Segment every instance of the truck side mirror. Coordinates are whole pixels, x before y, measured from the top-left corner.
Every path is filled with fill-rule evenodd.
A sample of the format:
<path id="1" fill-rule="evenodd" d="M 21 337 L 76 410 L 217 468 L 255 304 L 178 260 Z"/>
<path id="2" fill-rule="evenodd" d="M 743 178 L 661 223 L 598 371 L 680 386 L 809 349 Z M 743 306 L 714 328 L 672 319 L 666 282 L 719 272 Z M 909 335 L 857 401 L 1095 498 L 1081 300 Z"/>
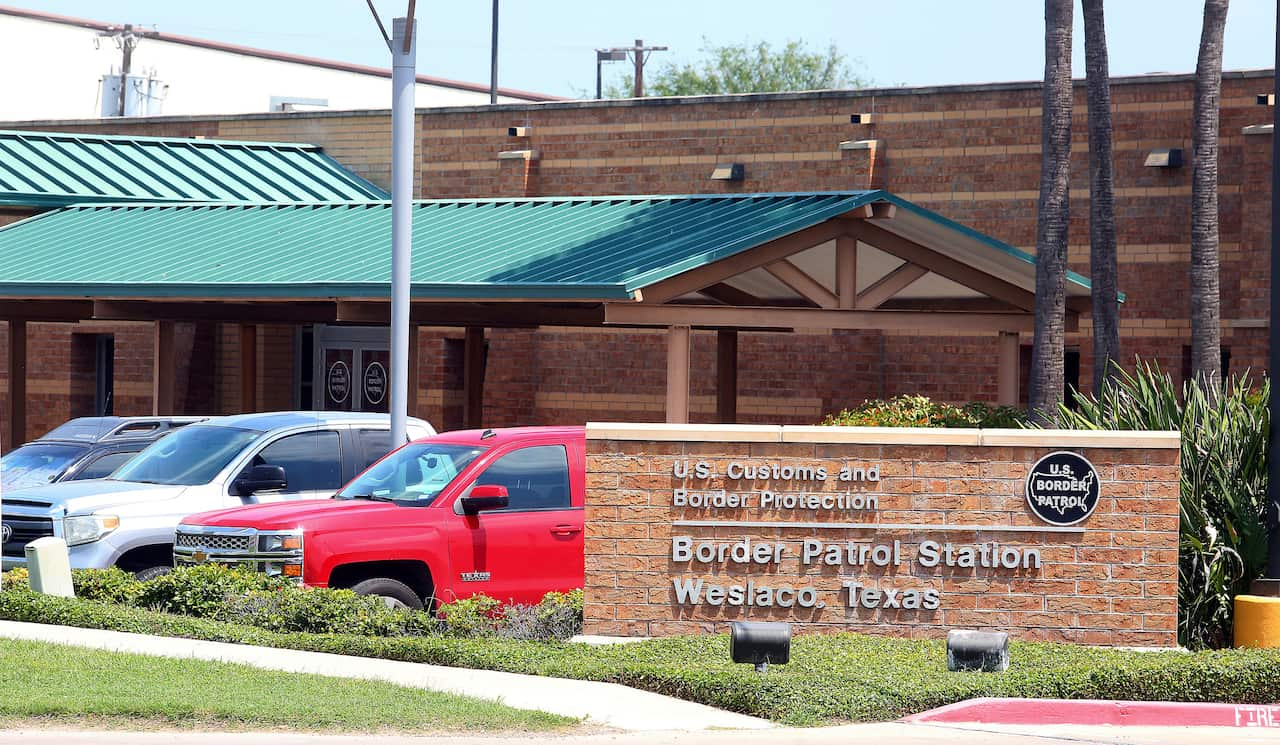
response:
<path id="1" fill-rule="evenodd" d="M 277 465 L 260 464 L 252 467 L 248 475 L 240 477 L 235 481 L 234 486 L 237 493 L 242 496 L 248 496 L 260 491 L 278 490 L 286 488 L 287 484 L 285 469 L 281 466 Z"/>
<path id="2" fill-rule="evenodd" d="M 461 499 L 462 510 L 464 514 L 475 515 L 482 511 L 503 509 L 509 505 L 509 495 L 505 486 L 497 485 L 476 485 L 471 490 L 470 494 Z"/>

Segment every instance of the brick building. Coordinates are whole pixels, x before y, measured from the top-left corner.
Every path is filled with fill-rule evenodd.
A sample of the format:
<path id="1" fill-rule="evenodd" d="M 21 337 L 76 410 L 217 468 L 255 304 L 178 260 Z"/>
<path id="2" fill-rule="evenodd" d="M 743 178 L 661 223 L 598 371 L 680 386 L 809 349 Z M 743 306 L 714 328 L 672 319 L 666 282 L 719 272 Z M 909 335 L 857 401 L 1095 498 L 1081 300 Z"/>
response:
<path id="1" fill-rule="evenodd" d="M 560 102 L 419 110 L 417 195 L 426 198 L 571 195 L 752 193 L 883 188 L 980 232 L 1033 252 L 1039 163 L 1040 91 L 1036 82 L 973 86 L 591 102 Z M 1151 151 L 1178 147 L 1190 156 L 1192 77 L 1160 75 L 1113 81 L 1117 218 L 1124 355 L 1153 360 L 1180 379 L 1189 340 L 1190 167 L 1146 167 Z M 745 422 L 808 423 L 867 398 L 913 392 L 953 401 L 996 400 L 997 340 L 948 332 L 799 330 L 796 334 L 741 333 L 737 419 Z M 665 372 L 662 336 L 654 332 L 566 328 L 488 329 L 485 346 L 483 422 L 493 425 L 661 418 Z M 1224 73 L 1220 133 L 1220 183 L 1223 345 L 1232 372 L 1263 369 L 1266 360 L 1270 158 L 1271 110 L 1255 103 L 1272 85 L 1272 71 Z M 308 360 L 320 330 L 262 323 L 251 336 L 232 324 L 178 323 L 174 340 L 180 356 L 174 407 L 185 413 L 308 407 Z M 151 409 L 151 329 L 135 323 L 90 322 L 29 324 L 28 437 L 72 415 L 90 414 L 103 365 L 95 356 L 104 337 L 114 341 L 113 389 L 116 413 L 140 413 Z M 8 123 L 4 128 L 313 143 L 353 172 L 385 188 L 390 180 L 390 123 L 387 111 Z M 462 423 L 463 331 L 427 328 L 417 333 L 416 403 L 418 412 L 443 429 Z M 1087 163 L 1084 87 L 1077 87 L 1070 249 L 1071 268 L 1088 276 Z M 714 369 L 715 335 L 694 331 L 692 420 L 708 422 L 715 414 L 715 390 Z M 1068 371 L 1087 389 L 1091 335 L 1087 317 L 1068 338 Z M 255 344 L 253 391 L 240 383 L 241 343 Z M 742 164 L 742 180 L 712 180 L 717 165 Z"/>

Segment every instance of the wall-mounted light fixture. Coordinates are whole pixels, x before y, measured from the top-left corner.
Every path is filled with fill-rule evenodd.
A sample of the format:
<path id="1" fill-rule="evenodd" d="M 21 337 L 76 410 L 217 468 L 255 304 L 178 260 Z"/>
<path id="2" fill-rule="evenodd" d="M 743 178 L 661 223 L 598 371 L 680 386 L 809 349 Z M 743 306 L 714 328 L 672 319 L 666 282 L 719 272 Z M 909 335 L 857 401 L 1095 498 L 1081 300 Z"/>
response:
<path id="1" fill-rule="evenodd" d="M 855 113 L 850 115 L 850 124 L 873 124 L 873 115 L 870 113 Z"/>
<path id="2" fill-rule="evenodd" d="M 1274 105 L 1275 101 L 1275 93 L 1268 93 L 1266 94 L 1257 94 L 1256 99 L 1256 104 L 1265 106 Z"/>
<path id="3" fill-rule="evenodd" d="M 518 160 L 535 161 L 540 159 L 540 151 L 533 149 L 527 149 L 523 150 L 499 151 L 498 156 L 498 160 Z"/>
<path id="4" fill-rule="evenodd" d="M 725 164 L 717 164 L 710 175 L 710 180 L 731 181 L 742 181 L 745 176 L 745 168 L 743 163 L 727 163 Z"/>
<path id="5" fill-rule="evenodd" d="M 532 133 L 532 127 L 528 126 L 512 126 L 507 128 L 507 134 L 511 137 L 529 137 Z"/>
<path id="6" fill-rule="evenodd" d="M 1166 148 L 1162 149 L 1156 149 L 1149 152 L 1143 164 L 1147 167 L 1174 168 L 1182 167 L 1183 162 L 1183 152 L 1181 148 Z"/>
<path id="7" fill-rule="evenodd" d="M 841 141 L 839 144 L 839 150 L 874 150 L 878 144 L 878 140 L 871 139 L 865 140 L 855 140 Z"/>

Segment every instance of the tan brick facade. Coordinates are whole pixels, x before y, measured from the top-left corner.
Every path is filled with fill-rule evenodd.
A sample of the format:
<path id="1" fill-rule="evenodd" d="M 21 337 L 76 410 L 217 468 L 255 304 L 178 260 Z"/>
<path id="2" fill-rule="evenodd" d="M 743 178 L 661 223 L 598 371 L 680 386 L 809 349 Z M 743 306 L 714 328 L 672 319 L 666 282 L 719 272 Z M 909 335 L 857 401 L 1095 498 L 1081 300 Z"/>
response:
<path id="1" fill-rule="evenodd" d="M 1172 646 L 1176 644 L 1179 451 L 1176 433 L 1143 435 L 997 431 L 901 431 L 845 428 L 763 427 L 757 429 L 588 425 L 585 634 L 651 636 L 718 631 L 730 620 L 791 621 L 802 632 L 853 631 L 911 637 L 936 637 L 953 628 L 1003 629 L 1016 638 L 1110 645 Z M 1096 511 L 1077 526 L 1048 526 L 1029 510 L 1024 490 L 1029 468 L 1043 455 L 1065 449 L 1085 456 L 1099 471 L 1100 497 Z M 748 586 L 755 588 L 811 588 L 820 607 L 739 606 L 709 602 L 708 586 Z M 677 560 L 676 537 L 699 544 L 783 547 L 777 561 Z M 937 609 L 867 607 L 860 600 L 865 589 L 937 594 Z M 864 505 L 813 509 L 760 504 L 765 491 L 795 495 L 848 495 Z M 752 467 L 783 465 L 825 467 L 826 479 L 746 478 L 729 465 Z M 713 507 L 674 506 L 677 488 L 689 493 L 742 495 L 744 506 Z M 840 562 L 824 563 L 821 553 L 804 562 L 805 539 L 837 550 Z M 877 467 L 877 479 L 840 483 L 839 470 Z M 682 603 L 677 587 L 702 581 L 700 601 Z M 884 529 L 822 527 L 847 523 L 913 526 Z M 945 549 L 922 550 L 925 541 L 952 548 L 957 565 L 947 566 Z M 960 555 L 966 546 L 976 550 L 975 567 L 966 567 Z M 876 546 L 889 558 L 883 567 L 868 559 Z M 712 475 L 699 479 L 693 469 L 700 461 Z M 983 545 L 996 566 L 983 568 Z M 781 524 L 750 527 L 722 523 L 744 522 Z M 851 608 L 847 583 L 858 583 Z M 953 528 L 972 525 L 992 526 L 986 531 Z M 675 474 L 681 463 L 690 470 L 684 478 Z"/>
<path id="2" fill-rule="evenodd" d="M 1034 250 L 1036 191 L 1039 171 L 1040 93 L 1035 83 L 631 101 L 546 103 L 420 110 L 418 117 L 418 194 L 423 197 L 812 191 L 882 187 L 966 225 L 1028 250 Z M 1120 286 L 1129 299 L 1121 311 L 1123 359 L 1152 359 L 1180 380 L 1189 334 L 1190 168 L 1147 168 L 1142 163 L 1151 148 L 1181 147 L 1190 160 L 1191 76 L 1151 76 L 1117 80 L 1113 86 Z M 821 334 L 741 333 L 739 345 L 740 421 L 808 423 L 866 398 L 916 392 L 951 401 L 996 400 L 996 337 L 961 338 L 892 332 L 837 332 Z M 489 330 L 484 421 L 494 425 L 582 422 L 591 419 L 650 421 L 665 390 L 662 340 L 644 332 Z M 1255 105 L 1254 96 L 1271 89 L 1271 73 L 1224 74 L 1220 142 L 1223 343 L 1233 372 L 1265 368 L 1271 135 L 1243 133 L 1245 127 L 1270 121 L 1270 109 Z M 382 111 L 80 122 L 25 122 L 4 127 L 311 142 L 357 173 L 385 187 L 390 181 L 389 117 Z M 446 359 L 461 330 L 422 330 L 416 399 L 436 426 L 456 426 L 461 420 L 459 362 Z M 216 367 L 217 385 L 188 382 L 190 413 L 239 410 L 238 334 L 210 326 L 201 336 L 211 348 L 193 352 Z M 1088 274 L 1087 153 L 1084 88 L 1078 85 L 1073 148 L 1070 240 L 1072 269 Z M 279 354 L 260 351 L 260 406 L 293 404 L 293 334 L 259 333 Z M 694 333 L 693 420 L 712 421 L 714 342 L 708 334 Z M 1092 331 L 1086 318 L 1066 342 L 1079 357 L 1080 385 L 1089 388 Z M 118 378 L 145 387 L 149 374 L 123 379 L 124 366 L 147 359 L 151 350 L 123 337 L 117 342 Z M 49 385 L 69 386 L 69 334 L 54 335 Z M 714 164 L 743 162 L 746 179 L 737 183 L 708 180 Z M 43 403 L 52 422 L 81 410 L 58 396 Z M 499 151 L 538 150 L 537 161 L 498 159 Z M 875 149 L 840 149 L 841 141 L 875 140 Z M 873 113 L 873 124 L 850 124 L 850 113 Z M 529 126 L 528 137 L 508 137 L 508 126 Z M 44 426 L 29 415 L 31 435 Z"/>

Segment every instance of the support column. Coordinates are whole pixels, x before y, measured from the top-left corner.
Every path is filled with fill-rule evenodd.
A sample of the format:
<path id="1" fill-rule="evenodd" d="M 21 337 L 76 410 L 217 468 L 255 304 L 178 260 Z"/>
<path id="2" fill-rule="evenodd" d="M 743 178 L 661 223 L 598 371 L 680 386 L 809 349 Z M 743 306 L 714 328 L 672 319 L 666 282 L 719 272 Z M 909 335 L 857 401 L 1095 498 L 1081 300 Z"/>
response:
<path id="1" fill-rule="evenodd" d="M 415 324 L 410 324 L 408 332 L 409 339 L 408 354 L 407 408 L 407 416 L 418 416 L 418 394 L 419 336 L 418 332 L 420 327 Z"/>
<path id="2" fill-rule="evenodd" d="M 257 335 L 258 328 L 256 324 L 240 324 L 240 413 L 256 412 L 258 408 L 257 399 Z M 306 402 L 305 408 L 311 408 L 311 402 Z M 309 359 L 305 364 L 313 364 Z"/>
<path id="3" fill-rule="evenodd" d="M 171 415 L 175 413 L 175 321 L 155 321 L 154 337 L 153 394 L 153 415 Z"/>
<path id="4" fill-rule="evenodd" d="M 689 326 L 671 326 L 668 330 L 666 421 L 670 423 L 687 423 L 689 419 L 689 388 L 690 344 L 691 330 Z"/>
<path id="5" fill-rule="evenodd" d="M 1019 386 L 1020 382 L 1019 367 L 1019 334 L 1015 332 L 1008 332 L 1002 331 L 999 335 L 998 370 L 998 404 L 1008 406 L 1018 406 L 1020 397 Z"/>
<path id="6" fill-rule="evenodd" d="M 7 432 L 3 433 L 4 440 L 0 445 L 0 451 L 8 451 L 25 443 L 26 423 L 26 402 L 27 333 L 26 320 L 11 320 L 7 322 L 8 330 L 8 379 L 9 427 Z"/>
<path id="7" fill-rule="evenodd" d="M 467 327 L 464 336 L 464 427 L 474 429 L 483 427 L 483 396 L 485 348 L 485 327 Z"/>
<path id="8" fill-rule="evenodd" d="M 721 423 L 732 424 L 737 422 L 738 344 L 738 331 L 723 329 L 717 331 L 717 420 Z"/>
<path id="9" fill-rule="evenodd" d="M 838 236 L 836 240 L 836 282 L 839 308 L 850 309 L 856 307 L 857 292 L 856 269 L 856 257 L 857 239 L 852 236 Z"/>

